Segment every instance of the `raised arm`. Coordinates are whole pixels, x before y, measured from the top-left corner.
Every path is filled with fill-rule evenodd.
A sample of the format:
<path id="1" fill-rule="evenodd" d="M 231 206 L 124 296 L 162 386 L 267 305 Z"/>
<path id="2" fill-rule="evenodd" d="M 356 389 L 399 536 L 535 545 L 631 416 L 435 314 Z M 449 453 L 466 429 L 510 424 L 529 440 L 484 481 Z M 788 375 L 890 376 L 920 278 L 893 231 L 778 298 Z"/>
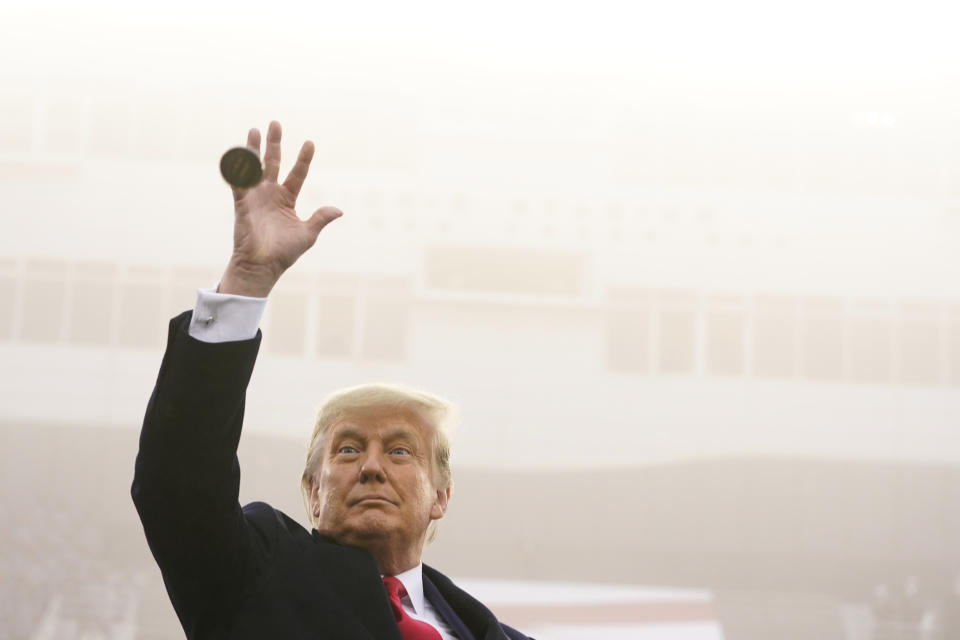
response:
<path id="1" fill-rule="evenodd" d="M 145 414 L 131 493 L 153 554 L 163 574 L 168 593 L 189 638 L 222 637 L 242 599 L 255 585 L 271 549 L 269 532 L 253 528 L 238 503 L 240 472 L 236 453 L 242 426 L 246 391 L 259 347 L 259 338 L 218 342 L 198 340 L 189 333 L 190 312 L 171 320 L 166 352 Z M 333 207 L 320 208 L 306 221 L 296 216 L 295 205 L 313 154 L 313 143 L 305 143 L 287 179 L 281 185 L 277 181 L 280 159 L 281 126 L 274 121 L 269 127 L 263 182 L 246 192 L 235 192 L 234 250 L 220 284 L 220 292 L 265 298 L 283 272 L 314 244 L 321 229 L 341 213 Z M 247 142 L 259 153 L 260 133 L 251 129 Z"/>

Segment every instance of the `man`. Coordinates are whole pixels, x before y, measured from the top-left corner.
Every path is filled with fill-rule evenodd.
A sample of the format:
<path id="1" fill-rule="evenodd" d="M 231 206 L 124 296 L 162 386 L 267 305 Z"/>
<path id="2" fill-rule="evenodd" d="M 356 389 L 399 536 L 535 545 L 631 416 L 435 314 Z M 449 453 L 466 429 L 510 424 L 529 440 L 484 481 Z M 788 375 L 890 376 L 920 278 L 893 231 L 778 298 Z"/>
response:
<path id="1" fill-rule="evenodd" d="M 434 569 L 421 564 L 422 549 L 433 526 L 444 515 L 451 496 L 449 449 L 443 427 L 450 408 L 435 396 L 398 387 L 372 384 L 334 394 L 319 411 L 301 485 L 314 530 L 310 532 L 265 503 L 238 505 L 239 467 L 236 455 L 244 408 L 244 397 L 260 341 L 258 325 L 267 296 L 284 271 L 314 244 L 320 231 L 342 213 L 326 206 L 301 221 L 294 208 L 314 153 L 313 144 L 306 142 L 284 183 L 279 183 L 281 127 L 272 121 L 267 134 L 262 183 L 247 191 L 235 191 L 234 249 L 217 291 L 199 291 L 196 308 L 171 320 L 166 351 L 144 421 L 132 492 L 149 544 L 188 639 L 216 638 L 465 640 L 522 639 L 526 636 L 498 622 L 490 611 Z M 248 146 L 260 153 L 260 133 L 254 129 L 248 134 Z"/>

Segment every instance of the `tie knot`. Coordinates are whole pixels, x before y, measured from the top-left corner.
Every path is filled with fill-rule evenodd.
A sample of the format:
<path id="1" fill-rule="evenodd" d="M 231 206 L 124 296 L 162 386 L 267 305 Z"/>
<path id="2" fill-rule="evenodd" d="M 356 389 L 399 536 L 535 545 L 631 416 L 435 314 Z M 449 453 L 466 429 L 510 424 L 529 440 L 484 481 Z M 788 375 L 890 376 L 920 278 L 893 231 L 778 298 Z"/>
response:
<path id="1" fill-rule="evenodd" d="M 383 581 L 389 595 L 393 598 L 397 598 L 398 600 L 406 596 L 407 592 L 402 582 L 398 579 L 391 576 L 383 576 Z"/>
<path id="2" fill-rule="evenodd" d="M 404 609 L 401 603 L 401 598 L 407 595 L 407 591 L 401 581 L 394 577 L 384 576 L 383 580 L 400 634 L 403 640 L 442 640 L 441 634 L 430 624 L 411 617 Z"/>

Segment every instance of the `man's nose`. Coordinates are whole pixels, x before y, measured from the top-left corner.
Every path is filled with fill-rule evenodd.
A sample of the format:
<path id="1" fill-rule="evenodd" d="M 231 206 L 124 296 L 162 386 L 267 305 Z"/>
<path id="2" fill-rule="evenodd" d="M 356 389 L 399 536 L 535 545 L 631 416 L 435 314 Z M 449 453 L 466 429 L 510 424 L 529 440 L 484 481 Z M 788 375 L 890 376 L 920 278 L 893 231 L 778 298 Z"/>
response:
<path id="1" fill-rule="evenodd" d="M 372 480 L 381 482 L 385 481 L 382 456 L 385 455 L 376 447 L 368 447 L 366 454 L 361 460 L 361 465 L 359 473 L 361 482 L 366 482 Z"/>

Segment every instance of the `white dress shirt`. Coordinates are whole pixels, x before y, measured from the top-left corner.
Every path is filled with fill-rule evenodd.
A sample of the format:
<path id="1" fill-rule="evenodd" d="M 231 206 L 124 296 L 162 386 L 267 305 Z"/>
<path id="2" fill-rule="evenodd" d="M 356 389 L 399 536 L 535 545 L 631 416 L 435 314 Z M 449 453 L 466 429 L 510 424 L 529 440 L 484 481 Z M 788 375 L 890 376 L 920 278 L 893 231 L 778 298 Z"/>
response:
<path id="1" fill-rule="evenodd" d="M 198 289 L 194 311 L 188 331 L 189 335 L 200 341 L 214 343 L 245 340 L 255 337 L 268 299 L 220 293 L 213 289 Z"/>
<path id="2" fill-rule="evenodd" d="M 214 289 L 198 289 L 195 306 L 188 331 L 190 336 L 201 341 L 213 343 L 246 340 L 255 337 L 268 299 L 219 293 Z M 431 625 L 439 631 L 443 640 L 459 640 L 459 638 L 438 614 L 432 604 L 425 597 L 423 588 L 422 563 L 395 576 L 405 587 L 407 595 L 401 599 L 401 604 L 408 615 Z"/>
<path id="3" fill-rule="evenodd" d="M 416 619 L 428 623 L 439 631 L 443 640 L 458 640 L 458 636 L 453 631 L 438 614 L 433 606 L 425 597 L 423 588 L 422 563 L 410 569 L 395 576 L 405 587 L 407 595 L 400 600 L 406 613 Z"/>

